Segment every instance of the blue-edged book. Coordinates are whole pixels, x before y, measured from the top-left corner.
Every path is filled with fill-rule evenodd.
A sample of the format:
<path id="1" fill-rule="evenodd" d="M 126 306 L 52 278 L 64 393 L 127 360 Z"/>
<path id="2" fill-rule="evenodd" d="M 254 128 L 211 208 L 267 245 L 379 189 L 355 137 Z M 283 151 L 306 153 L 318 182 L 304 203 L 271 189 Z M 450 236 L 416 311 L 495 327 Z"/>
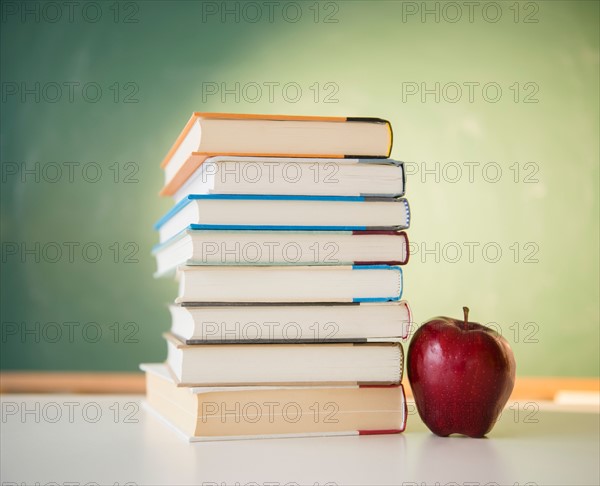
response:
<path id="1" fill-rule="evenodd" d="M 317 231 L 399 230 L 408 228 L 410 223 L 410 212 L 408 201 L 403 198 L 356 196 L 238 195 L 207 194 L 209 195 L 189 195 L 178 203 L 162 218 L 155 225 L 161 244 L 186 229 L 272 230 Z"/>
<path id="2" fill-rule="evenodd" d="M 179 293 L 175 303 L 179 304 L 200 303 L 322 303 L 357 302 L 376 302 L 397 301 L 401 299 L 403 286 L 402 271 L 399 266 L 383 265 L 354 265 L 350 266 L 184 266 L 179 268 Z"/>

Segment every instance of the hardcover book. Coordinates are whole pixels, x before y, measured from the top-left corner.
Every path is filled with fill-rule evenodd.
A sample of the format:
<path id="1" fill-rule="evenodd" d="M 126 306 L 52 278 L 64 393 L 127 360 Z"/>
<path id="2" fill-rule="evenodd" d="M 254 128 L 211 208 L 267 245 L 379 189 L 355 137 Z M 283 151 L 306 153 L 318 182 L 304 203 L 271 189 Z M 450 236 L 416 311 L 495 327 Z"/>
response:
<path id="1" fill-rule="evenodd" d="M 178 203 L 163 217 L 155 225 L 161 244 L 186 229 L 230 229 L 297 230 L 345 231 L 378 230 L 398 230 L 408 228 L 410 223 L 410 213 L 408 201 L 402 198 L 385 198 L 354 196 L 282 196 L 260 195 L 189 195 Z"/>
<path id="2" fill-rule="evenodd" d="M 156 276 L 174 273 L 177 266 L 184 265 L 339 265 L 372 264 L 405 265 L 409 257 L 409 246 L 407 234 L 403 231 L 280 231 L 199 229 L 201 230 L 185 230 L 162 244 L 157 245 L 153 250 L 157 265 Z"/>
<path id="3" fill-rule="evenodd" d="M 351 302 L 380 302 L 400 300 L 402 295 L 402 271 L 400 266 L 376 265 L 356 265 L 354 266 L 183 266 L 178 269 L 179 293 L 174 303 L 286 303 Z"/>
<path id="4" fill-rule="evenodd" d="M 177 202 L 189 194 L 262 194 L 285 195 L 369 195 L 391 197 L 399 197 L 405 193 L 405 175 L 403 163 L 392 159 L 350 159 L 290 157 L 260 157 L 212 156 L 192 155 L 161 191 L 162 196 L 173 196 Z"/>
<path id="5" fill-rule="evenodd" d="M 265 385 L 355 384 L 399 384 L 402 378 L 403 366 L 403 349 L 399 340 L 376 340 L 358 343 L 276 344 L 198 344 L 188 345 L 172 334 L 166 332 L 165 337 L 168 347 L 167 364 L 178 384 L 184 386 L 200 385 L 204 386 L 239 385 Z"/>
<path id="6" fill-rule="evenodd" d="M 217 440 L 352 435 L 392 434 L 402 432 L 406 426 L 407 409 L 404 391 L 401 385 L 383 386 L 332 385 L 316 386 L 253 386 L 211 387 L 177 387 L 166 367 L 161 364 L 143 364 L 140 368 L 146 372 L 147 402 L 150 409 L 183 438 L 191 442 Z"/>
<path id="7" fill-rule="evenodd" d="M 359 342 L 380 338 L 406 338 L 409 334 L 411 322 L 411 310 L 406 300 L 395 302 L 361 303 L 301 304 L 292 305 L 262 304 L 198 305 L 190 304 L 169 306 L 171 317 L 171 332 L 186 344 L 219 343 L 276 343 Z"/>

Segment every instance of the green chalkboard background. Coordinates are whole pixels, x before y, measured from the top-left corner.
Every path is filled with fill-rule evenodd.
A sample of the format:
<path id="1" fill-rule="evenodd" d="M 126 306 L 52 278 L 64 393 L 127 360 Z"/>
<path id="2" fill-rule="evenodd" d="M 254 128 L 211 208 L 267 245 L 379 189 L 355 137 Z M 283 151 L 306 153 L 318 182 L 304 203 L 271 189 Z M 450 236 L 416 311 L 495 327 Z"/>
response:
<path id="1" fill-rule="evenodd" d="M 479 2 L 470 13 L 465 2 L 281 2 L 271 7 L 262 2 L 80 2 L 73 12 L 42 2 L 2 2 L 1 49 L 1 193 L 2 270 L 1 275 L 1 369 L 94 370 L 135 370 L 139 362 L 162 360 L 166 353 L 160 334 L 169 327 L 167 304 L 177 292 L 175 282 L 152 279 L 154 263 L 149 251 L 157 239 L 151 226 L 172 204 L 156 195 L 163 181 L 159 164 L 192 111 L 368 116 L 389 118 L 395 130 L 394 157 L 410 162 L 408 194 L 415 218 L 410 233 L 415 252 L 405 272 L 406 297 L 412 304 L 417 324 L 435 315 L 460 315 L 463 304 L 471 307 L 473 320 L 496 323 L 516 350 L 519 375 L 599 375 L 599 267 L 598 154 L 599 59 L 598 2 Z M 34 13 L 23 13 L 27 3 Z"/>

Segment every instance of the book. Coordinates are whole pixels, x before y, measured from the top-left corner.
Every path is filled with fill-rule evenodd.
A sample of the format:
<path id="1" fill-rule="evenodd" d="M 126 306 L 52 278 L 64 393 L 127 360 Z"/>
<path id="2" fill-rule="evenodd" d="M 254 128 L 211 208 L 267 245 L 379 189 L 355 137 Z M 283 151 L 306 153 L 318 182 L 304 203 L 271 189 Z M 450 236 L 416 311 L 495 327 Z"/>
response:
<path id="1" fill-rule="evenodd" d="M 171 332 L 186 344 L 246 342 L 244 343 L 357 342 L 380 338 L 398 338 L 405 339 L 409 334 L 411 322 L 411 310 L 406 300 L 396 302 L 278 305 L 274 304 L 186 305 L 170 305 L 171 321 Z"/>
<path id="2" fill-rule="evenodd" d="M 164 364 L 142 364 L 141 368 L 146 374 L 146 405 L 167 424 L 176 430 L 181 437 L 191 442 L 236 439 L 385 434 L 400 433 L 406 428 L 407 406 L 402 385 L 380 386 L 359 386 L 355 385 L 337 386 L 277 386 L 189 387 L 178 387 Z"/>
<path id="3" fill-rule="evenodd" d="M 167 241 L 154 247 L 153 252 L 157 265 L 156 276 L 174 273 L 177 266 L 184 265 L 333 265 L 376 264 L 403 265 L 407 263 L 409 256 L 409 246 L 407 234 L 403 231 L 300 231 L 202 230 L 185 230 Z"/>
<path id="4" fill-rule="evenodd" d="M 172 334 L 165 333 L 168 348 L 167 364 L 179 386 L 267 385 L 308 385 L 321 383 L 334 384 L 399 384 L 402 378 L 403 364 L 403 348 L 398 340 L 382 340 L 359 343 L 243 344 L 198 344 L 188 345 Z"/>
<path id="5" fill-rule="evenodd" d="M 252 195 L 189 195 L 178 203 L 154 225 L 158 233 L 161 244 L 186 229 L 217 229 L 314 230 L 328 231 L 343 230 L 349 231 L 362 230 L 398 230 L 408 228 L 410 223 L 410 210 L 407 200 L 402 198 L 386 198 L 355 196 L 290 196 Z"/>
<path id="6" fill-rule="evenodd" d="M 210 113 L 194 112 L 160 165 L 164 169 L 166 185 L 181 170 L 190 174 L 198 167 L 192 156 L 207 157 L 214 155 L 301 157 L 347 158 L 364 157 L 388 157 L 391 151 L 393 137 L 390 122 L 376 118 L 329 117 Z"/>
<path id="7" fill-rule="evenodd" d="M 210 156 L 192 155 L 160 192 L 164 196 L 172 196 L 177 202 L 189 194 L 262 194 L 285 195 L 373 195 L 391 197 L 403 196 L 405 189 L 405 175 L 403 163 L 392 159 L 354 159 L 279 157 L 262 157 Z"/>
<path id="8" fill-rule="evenodd" d="M 179 291 L 175 303 L 213 303 L 270 302 L 274 303 L 341 302 L 367 302 L 396 301 L 401 299 L 402 291 L 402 271 L 400 266 L 376 265 L 357 265 L 353 266 L 183 266 L 178 269 Z"/>

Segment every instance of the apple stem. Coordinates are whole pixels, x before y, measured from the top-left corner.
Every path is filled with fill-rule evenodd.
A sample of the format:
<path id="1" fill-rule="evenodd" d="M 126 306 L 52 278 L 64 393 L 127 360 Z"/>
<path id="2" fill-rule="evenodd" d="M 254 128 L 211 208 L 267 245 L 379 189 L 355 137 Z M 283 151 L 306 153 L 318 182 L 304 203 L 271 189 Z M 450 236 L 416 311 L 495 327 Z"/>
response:
<path id="1" fill-rule="evenodd" d="M 463 307 L 464 319 L 464 329 L 467 330 L 468 326 L 468 320 L 469 308 L 465 306 Z"/>

